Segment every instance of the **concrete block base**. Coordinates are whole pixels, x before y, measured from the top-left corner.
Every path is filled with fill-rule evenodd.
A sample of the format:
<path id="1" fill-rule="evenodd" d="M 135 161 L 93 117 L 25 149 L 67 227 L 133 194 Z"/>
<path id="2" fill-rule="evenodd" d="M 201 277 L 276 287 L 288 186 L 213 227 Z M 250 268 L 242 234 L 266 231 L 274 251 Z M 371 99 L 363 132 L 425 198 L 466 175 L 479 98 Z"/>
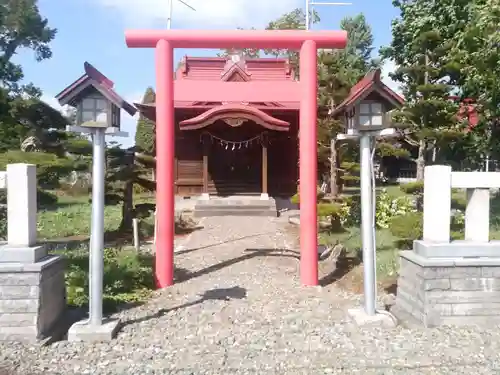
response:
<path id="1" fill-rule="evenodd" d="M 438 243 L 430 241 L 418 240 L 413 242 L 413 251 L 418 255 L 428 258 L 460 258 L 487 257 L 491 257 L 495 258 L 500 257 L 500 241 L 491 241 L 485 242 L 473 241 L 457 240 L 447 243 Z"/>
<path id="2" fill-rule="evenodd" d="M 425 257 L 412 251 L 401 251 L 400 256 L 400 268 L 395 306 L 391 310 L 400 321 L 407 321 L 408 317 L 426 327 L 432 327 L 444 325 L 471 325 L 488 326 L 500 324 L 500 257 L 480 257 L 476 258 L 450 257 Z"/>
<path id="3" fill-rule="evenodd" d="M 0 263 L 35 263 L 47 256 L 47 251 L 45 245 L 41 245 L 28 247 L 20 246 L 14 246 L 6 244 L 2 244 L 0 247 Z"/>
<path id="4" fill-rule="evenodd" d="M 34 342 L 50 337 L 63 318 L 66 308 L 66 297 L 64 271 L 64 262 L 60 256 L 47 256 L 40 261 L 35 263 L 0 262 L 0 341 L 11 341 Z"/>
<path id="5" fill-rule="evenodd" d="M 112 319 L 108 320 L 105 320 L 101 326 L 95 326 L 88 324 L 84 321 L 75 323 L 76 324 L 72 325 L 68 332 L 68 341 L 100 342 L 106 341 L 110 341 L 115 338 L 118 331 L 120 327 L 120 321 L 117 319 Z"/>
<path id="6" fill-rule="evenodd" d="M 367 315 L 363 308 L 358 309 L 349 309 L 347 313 L 349 317 L 357 326 L 362 327 L 379 327 L 392 328 L 397 325 L 397 321 L 389 314 L 377 313 L 374 315 Z"/>

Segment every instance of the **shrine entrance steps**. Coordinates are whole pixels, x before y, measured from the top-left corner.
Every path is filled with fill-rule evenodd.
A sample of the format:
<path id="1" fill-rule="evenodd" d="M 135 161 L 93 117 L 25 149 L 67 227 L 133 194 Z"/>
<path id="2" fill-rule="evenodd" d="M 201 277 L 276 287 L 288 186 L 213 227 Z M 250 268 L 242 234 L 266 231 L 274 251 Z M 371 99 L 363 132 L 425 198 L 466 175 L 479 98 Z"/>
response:
<path id="1" fill-rule="evenodd" d="M 195 205 L 194 213 L 194 217 L 232 216 L 269 216 L 274 217 L 278 216 L 278 213 L 275 200 L 271 198 L 261 201 L 260 196 L 239 196 L 219 197 L 215 197 L 211 196 L 209 200 L 198 200 Z"/>

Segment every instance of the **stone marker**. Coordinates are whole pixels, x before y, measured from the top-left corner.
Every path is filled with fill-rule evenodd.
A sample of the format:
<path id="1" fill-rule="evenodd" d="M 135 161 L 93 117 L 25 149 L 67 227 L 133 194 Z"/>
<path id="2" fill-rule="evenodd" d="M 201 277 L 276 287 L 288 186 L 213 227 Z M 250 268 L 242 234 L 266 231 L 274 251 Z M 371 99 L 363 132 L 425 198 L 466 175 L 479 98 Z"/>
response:
<path id="1" fill-rule="evenodd" d="M 45 246 L 37 244 L 37 203 L 36 166 L 28 164 L 12 164 L 7 166 L 7 172 L 0 175 L 0 187 L 7 188 L 7 220 L 8 234 L 7 243 L 3 243 L 0 247 L 0 340 L 34 341 L 48 337 L 66 311 L 66 300 L 64 270 L 64 265 L 61 257 L 47 254 Z"/>
<path id="2" fill-rule="evenodd" d="M 401 251 L 400 256 L 400 266 L 396 302 L 392 310 L 399 320 L 412 320 L 429 327 L 443 325 L 485 325 L 500 324 L 500 241 L 489 241 L 490 189 L 500 187 L 500 172 L 452 172 L 450 166 L 427 166 L 425 170 L 424 192 L 423 239 L 414 242 L 412 251 Z M 465 212 L 465 240 L 450 241 L 451 188 L 467 189 L 467 206 Z"/>

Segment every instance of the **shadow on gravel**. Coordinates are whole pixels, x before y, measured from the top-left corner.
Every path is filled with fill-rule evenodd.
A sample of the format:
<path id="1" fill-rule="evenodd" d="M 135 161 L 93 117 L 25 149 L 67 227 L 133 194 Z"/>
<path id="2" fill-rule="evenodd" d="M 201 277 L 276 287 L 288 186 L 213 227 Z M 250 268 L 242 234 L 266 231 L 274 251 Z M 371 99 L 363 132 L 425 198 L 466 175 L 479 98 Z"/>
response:
<path id="1" fill-rule="evenodd" d="M 199 247 L 188 249 L 177 251 L 175 253 L 176 255 L 180 255 L 190 253 L 196 251 L 205 249 L 217 246 L 224 244 L 233 243 L 241 240 L 269 235 L 277 233 L 274 231 L 272 232 L 267 232 L 250 235 L 238 237 L 239 238 L 231 239 L 226 241 L 222 241 L 215 243 Z"/>
<path id="2" fill-rule="evenodd" d="M 121 324 L 121 328 L 122 328 L 128 325 L 140 323 L 146 321 L 153 319 L 159 318 L 172 311 L 183 309 L 192 306 L 204 303 L 205 301 L 212 300 L 227 301 L 234 300 L 238 300 L 246 298 L 247 294 L 247 289 L 237 286 L 229 288 L 218 288 L 205 291 L 197 300 L 178 306 L 168 309 L 160 309 L 157 313 L 140 318 L 131 320 L 125 321 Z"/>
<path id="3" fill-rule="evenodd" d="M 286 249 L 246 249 L 247 254 L 231 259 L 215 264 L 211 266 L 194 272 L 190 272 L 184 273 L 179 275 L 178 281 L 181 282 L 190 280 L 231 266 L 235 264 L 249 260 L 258 257 L 285 257 L 299 259 L 299 254 L 297 251 Z"/>
<path id="4" fill-rule="evenodd" d="M 338 259 L 334 270 L 326 275 L 320 279 L 319 284 L 322 286 L 327 286 L 336 282 L 343 278 L 346 275 L 353 269 L 357 266 L 361 264 L 361 260 L 356 256 L 352 257 L 343 257 Z"/>

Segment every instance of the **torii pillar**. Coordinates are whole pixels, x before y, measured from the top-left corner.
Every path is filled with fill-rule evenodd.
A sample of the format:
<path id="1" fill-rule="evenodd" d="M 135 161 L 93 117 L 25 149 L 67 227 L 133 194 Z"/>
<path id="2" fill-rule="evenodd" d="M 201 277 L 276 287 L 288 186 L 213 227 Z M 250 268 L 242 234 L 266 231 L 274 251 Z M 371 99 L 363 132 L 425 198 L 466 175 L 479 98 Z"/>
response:
<path id="1" fill-rule="evenodd" d="M 300 50 L 300 82 L 302 94 L 300 108 L 299 142 L 300 176 L 300 277 L 303 285 L 312 286 L 318 285 L 317 214 L 316 204 L 317 196 L 317 48 L 340 49 L 345 48 L 347 41 L 347 33 L 343 31 L 262 30 L 227 30 L 223 31 L 201 30 L 132 30 L 124 32 L 128 48 L 156 48 L 156 54 L 156 185 L 157 234 L 156 245 L 155 277 L 158 289 L 173 285 L 174 269 L 174 162 L 175 150 L 174 91 L 174 48 L 196 48 L 215 49 L 232 48 L 239 49 L 244 48 L 267 49 L 272 48 Z"/>

